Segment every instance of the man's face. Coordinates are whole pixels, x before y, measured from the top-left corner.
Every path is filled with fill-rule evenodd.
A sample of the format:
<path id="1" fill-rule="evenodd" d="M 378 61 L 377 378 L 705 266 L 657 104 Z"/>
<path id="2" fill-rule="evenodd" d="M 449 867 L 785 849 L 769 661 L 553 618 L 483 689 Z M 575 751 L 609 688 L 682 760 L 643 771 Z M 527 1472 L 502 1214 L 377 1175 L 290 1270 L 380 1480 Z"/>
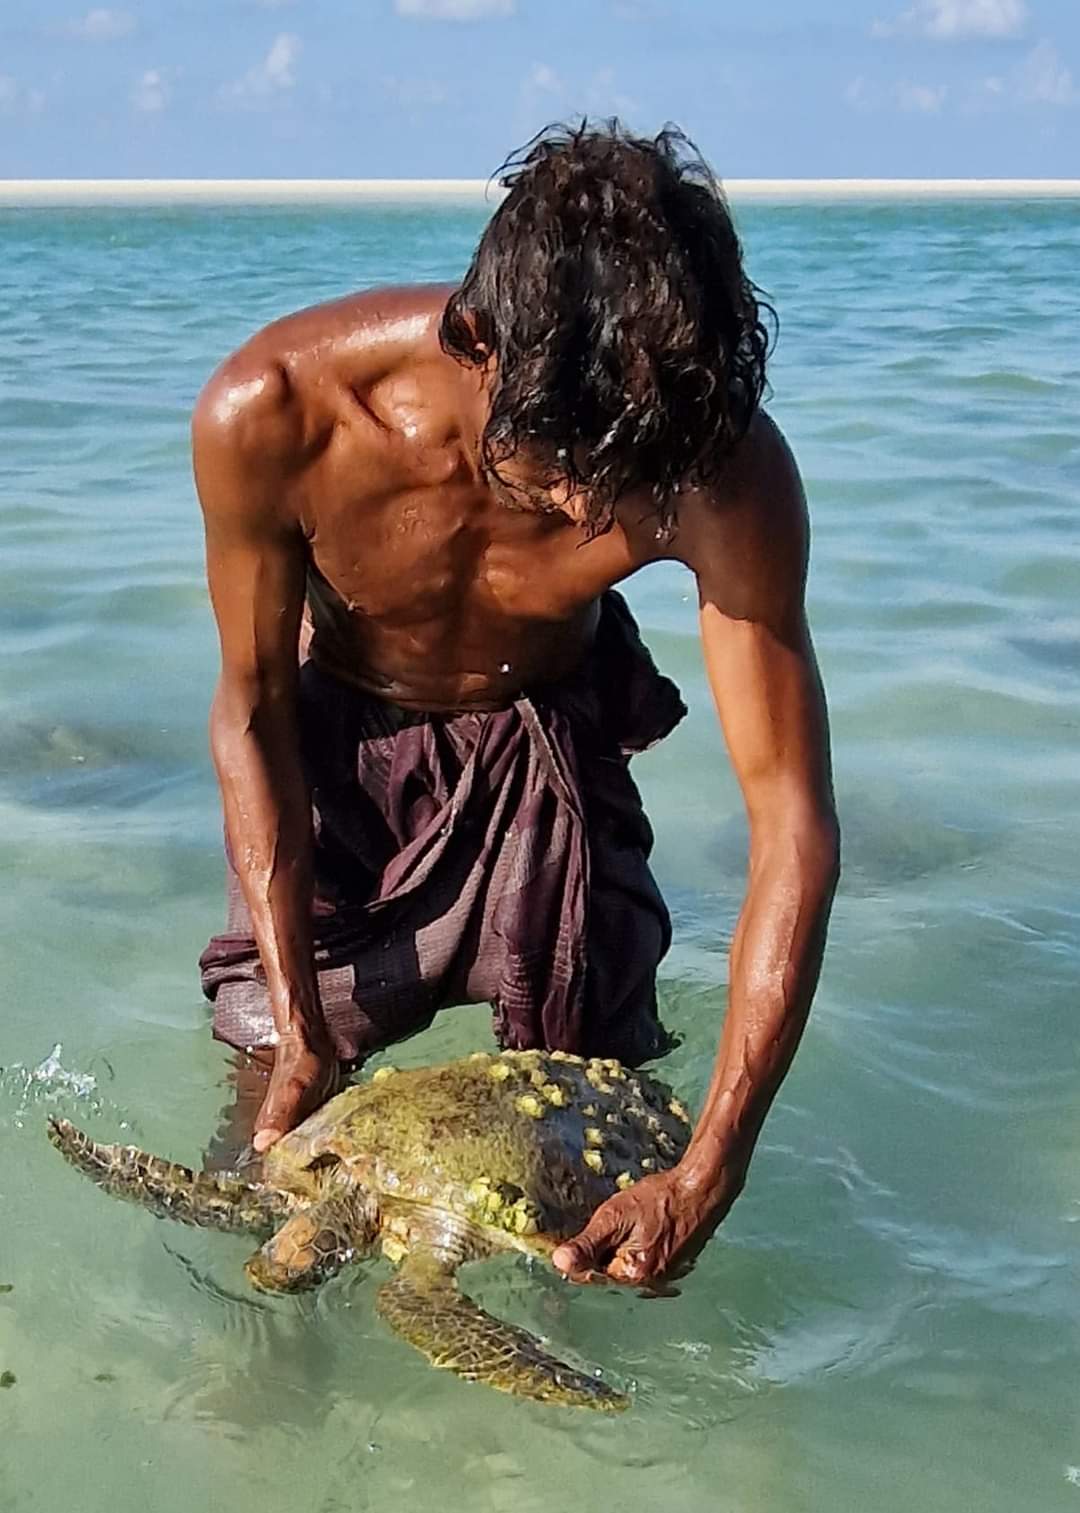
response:
<path id="1" fill-rule="evenodd" d="M 561 512 L 577 523 L 584 519 L 584 497 L 581 491 L 574 492 L 565 480 L 549 481 L 560 465 L 558 456 L 553 464 L 546 462 L 537 454 L 521 448 L 510 458 L 499 464 L 499 475 L 488 478 L 491 491 L 500 504 L 513 511 L 548 514 Z"/>

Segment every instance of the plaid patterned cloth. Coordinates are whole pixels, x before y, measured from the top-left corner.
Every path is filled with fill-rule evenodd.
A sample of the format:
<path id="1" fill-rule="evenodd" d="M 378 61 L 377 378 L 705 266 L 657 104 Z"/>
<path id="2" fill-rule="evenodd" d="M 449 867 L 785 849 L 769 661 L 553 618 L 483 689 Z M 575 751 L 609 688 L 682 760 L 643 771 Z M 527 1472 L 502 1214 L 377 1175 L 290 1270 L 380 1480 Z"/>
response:
<path id="1" fill-rule="evenodd" d="M 677 688 L 657 671 L 621 595 L 605 594 L 597 636 L 581 669 L 557 684 L 535 689 L 500 711 L 425 715 L 387 703 L 342 682 L 308 660 L 301 669 L 302 754 L 314 806 L 316 895 L 313 912 L 316 963 L 325 1017 L 342 1061 L 355 1067 L 368 1053 L 425 1028 L 442 1006 L 490 1001 L 499 1045 L 618 1056 L 631 1065 L 661 1053 L 668 1044 L 656 1011 L 655 972 L 670 942 L 670 920 L 647 864 L 653 837 L 627 763 L 630 756 L 665 737 L 686 712 Z M 262 969 L 236 873 L 229 862 L 227 931 L 211 940 L 200 960 L 204 993 L 214 1002 L 214 1035 L 241 1050 L 271 1045 L 273 1028 Z"/>

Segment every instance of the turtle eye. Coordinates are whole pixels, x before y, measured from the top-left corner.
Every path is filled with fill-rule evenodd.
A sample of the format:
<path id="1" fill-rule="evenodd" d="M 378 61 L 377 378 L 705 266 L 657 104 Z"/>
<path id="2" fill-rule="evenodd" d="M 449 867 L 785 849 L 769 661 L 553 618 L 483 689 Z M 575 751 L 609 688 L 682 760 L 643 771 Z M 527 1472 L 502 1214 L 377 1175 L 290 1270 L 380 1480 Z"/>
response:
<path id="1" fill-rule="evenodd" d="M 341 1157 L 331 1152 L 326 1152 L 317 1156 L 307 1165 L 306 1170 L 313 1172 L 322 1172 L 332 1169 L 340 1164 Z"/>

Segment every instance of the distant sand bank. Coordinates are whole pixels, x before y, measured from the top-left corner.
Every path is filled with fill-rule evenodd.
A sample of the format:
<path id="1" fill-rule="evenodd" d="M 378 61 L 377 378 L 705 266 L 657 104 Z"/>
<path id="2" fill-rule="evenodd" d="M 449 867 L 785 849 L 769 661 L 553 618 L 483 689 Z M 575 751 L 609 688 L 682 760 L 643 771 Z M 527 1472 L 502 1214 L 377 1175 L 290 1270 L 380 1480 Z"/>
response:
<path id="1" fill-rule="evenodd" d="M 268 179 L 205 180 L 187 179 L 88 179 L 10 180 L 0 180 L 0 205 L 153 204 L 219 202 L 246 204 L 332 203 L 427 200 L 480 202 L 497 199 L 502 191 L 488 181 L 469 179 L 272 180 Z M 957 198 L 1045 198 L 1080 197 L 1080 179 L 727 179 L 724 187 L 735 200 L 757 199 L 787 201 L 874 198 L 892 199 Z"/>

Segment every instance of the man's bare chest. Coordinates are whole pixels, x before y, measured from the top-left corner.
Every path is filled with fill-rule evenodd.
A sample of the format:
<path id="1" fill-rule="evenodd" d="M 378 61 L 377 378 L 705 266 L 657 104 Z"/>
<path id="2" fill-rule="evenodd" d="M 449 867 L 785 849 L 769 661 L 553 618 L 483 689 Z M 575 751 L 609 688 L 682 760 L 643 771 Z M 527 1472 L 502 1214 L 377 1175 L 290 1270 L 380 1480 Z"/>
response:
<path id="1" fill-rule="evenodd" d="M 312 565 L 351 611 L 370 620 L 397 624 L 465 615 L 524 621 L 567 621 L 640 564 L 621 524 L 590 540 L 584 530 L 561 512 L 511 508 L 460 469 L 431 467 L 429 478 L 391 469 L 328 477 L 308 501 L 307 528 Z"/>

